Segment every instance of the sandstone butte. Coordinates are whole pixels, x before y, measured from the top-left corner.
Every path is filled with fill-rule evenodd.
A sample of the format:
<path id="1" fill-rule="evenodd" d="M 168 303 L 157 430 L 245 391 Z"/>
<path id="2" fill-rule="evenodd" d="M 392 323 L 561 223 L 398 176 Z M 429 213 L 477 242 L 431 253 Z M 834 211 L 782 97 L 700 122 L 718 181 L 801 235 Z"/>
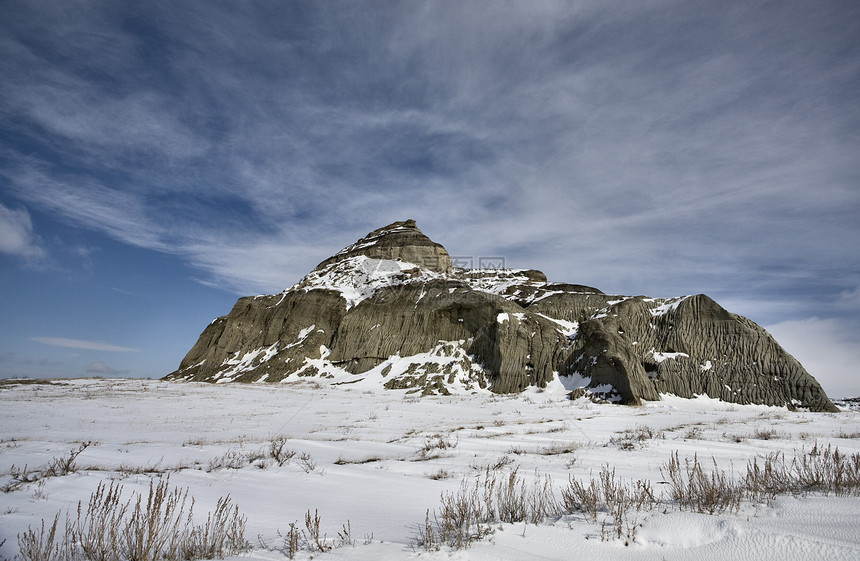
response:
<path id="1" fill-rule="evenodd" d="M 570 395 L 633 405 L 669 394 L 687 398 L 704 395 L 728 402 L 805 408 L 814 411 L 837 411 L 817 381 L 759 325 L 744 317 L 728 312 L 705 294 L 671 298 L 607 295 L 592 286 L 551 282 L 538 270 L 455 268 L 448 251 L 422 233 L 411 219 L 378 229 L 324 261 L 298 283 L 279 294 L 239 298 L 230 313 L 213 321 L 167 380 L 213 382 L 278 382 L 314 377 L 324 383 L 352 383 L 374 375 L 386 387 L 426 395 L 483 388 L 498 393 L 519 392 L 530 386 L 544 387 L 558 375 L 572 391 Z"/>

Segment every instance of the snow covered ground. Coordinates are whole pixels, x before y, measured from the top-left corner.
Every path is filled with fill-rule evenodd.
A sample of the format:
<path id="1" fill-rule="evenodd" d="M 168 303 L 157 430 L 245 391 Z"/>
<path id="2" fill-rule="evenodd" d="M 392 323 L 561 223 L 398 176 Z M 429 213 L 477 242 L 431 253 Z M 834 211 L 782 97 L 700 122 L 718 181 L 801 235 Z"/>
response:
<path id="1" fill-rule="evenodd" d="M 828 414 L 793 412 L 778 408 L 727 404 L 705 398 L 694 400 L 671 398 L 637 407 L 596 404 L 584 399 L 568 401 L 562 383 L 511 397 L 488 394 L 418 397 L 361 385 L 324 385 L 315 380 L 275 385 L 212 385 L 141 380 L 84 379 L 42 384 L 0 384 L 0 486 L 14 484 L 13 468 L 44 466 L 86 442 L 92 442 L 75 460 L 76 472 L 25 484 L 0 495 L 0 558 L 14 558 L 18 534 L 61 511 L 72 511 L 104 481 L 119 480 L 127 494 L 148 491 L 150 479 L 169 475 L 171 485 L 187 487 L 196 501 L 194 515 L 202 518 L 227 493 L 247 518 L 246 536 L 255 548 L 241 559 L 286 559 L 283 535 L 294 521 L 303 527 L 305 512 L 316 510 L 331 544 L 348 521 L 353 543 L 323 554 L 300 551 L 297 558 L 380 560 L 411 558 L 472 560 L 509 559 L 767 559 L 860 559 L 860 496 L 781 496 L 764 504 L 743 503 L 737 513 L 710 515 L 682 511 L 670 504 L 636 515 L 632 539 L 601 539 L 601 516 L 596 524 L 579 512 L 539 524 L 495 524 L 493 533 L 463 550 L 427 551 L 417 545 L 417 529 L 428 511 L 439 507 L 441 493 L 457 491 L 463 480 L 472 481 L 494 464 L 504 474 L 517 467 L 527 481 L 550 476 L 556 493 L 572 478 L 587 481 L 608 464 L 622 480 L 649 479 L 658 493 L 665 489 L 660 469 L 676 451 L 681 458 L 715 459 L 721 468 L 741 474 L 750 459 L 776 452 L 798 453 L 829 444 L 848 454 L 860 452 L 860 410 Z M 280 466 L 270 456 L 272 443 L 280 438 L 295 455 Z"/>

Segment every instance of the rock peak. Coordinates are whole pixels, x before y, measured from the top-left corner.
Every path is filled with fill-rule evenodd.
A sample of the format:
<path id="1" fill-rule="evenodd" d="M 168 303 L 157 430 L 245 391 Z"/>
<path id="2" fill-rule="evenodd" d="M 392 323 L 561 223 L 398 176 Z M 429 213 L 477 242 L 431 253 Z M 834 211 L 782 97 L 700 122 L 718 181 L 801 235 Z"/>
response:
<path id="1" fill-rule="evenodd" d="M 411 229 L 418 230 L 416 222 L 414 219 L 409 219 L 402 221 L 398 221 L 373 231 L 366 236 L 367 237 L 380 234 L 390 230 L 403 229 Z"/>
<path id="2" fill-rule="evenodd" d="M 442 245 L 434 242 L 419 229 L 413 219 L 395 222 L 371 232 L 353 244 L 346 247 L 333 256 L 325 260 L 317 266 L 318 270 L 345 259 L 361 255 L 371 258 L 397 260 L 418 265 L 432 271 L 449 275 L 453 269 L 453 263 L 448 253 Z"/>
<path id="3" fill-rule="evenodd" d="M 705 295 L 664 298 L 611 295 L 586 286 L 549 282 L 538 270 L 454 270 L 447 250 L 424 235 L 410 219 L 375 230 L 322 263 L 298 284 L 280 294 L 241 298 L 229 314 L 211 322 L 169 379 L 217 382 L 277 382 L 311 376 L 326 384 L 353 384 L 426 394 L 486 391 L 509 393 L 559 382 L 576 398 L 582 396 L 634 405 L 670 394 L 682 397 L 708 396 L 730 402 L 806 408 L 817 411 L 838 411 L 816 380 L 761 327 L 745 317 L 730 313 Z"/>

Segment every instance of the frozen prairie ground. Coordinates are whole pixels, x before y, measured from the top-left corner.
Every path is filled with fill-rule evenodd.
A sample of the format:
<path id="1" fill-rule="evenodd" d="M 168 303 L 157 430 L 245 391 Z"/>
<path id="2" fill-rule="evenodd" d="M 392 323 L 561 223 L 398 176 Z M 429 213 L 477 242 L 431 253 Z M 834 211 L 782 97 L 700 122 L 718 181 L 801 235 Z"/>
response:
<path id="1" fill-rule="evenodd" d="M 211 385 L 140 380 L 59 380 L 52 384 L 0 384 L 0 485 L 9 488 L 0 498 L 0 558 L 15 558 L 18 534 L 86 501 L 101 481 L 117 480 L 127 494 L 148 492 L 150 479 L 170 476 L 170 486 L 187 487 L 195 500 L 195 516 L 204 518 L 220 497 L 229 494 L 247 520 L 246 537 L 254 548 L 241 559 L 286 559 L 282 537 L 294 521 L 302 528 L 306 511 L 317 511 L 330 544 L 348 521 L 353 542 L 324 553 L 301 550 L 296 558 L 380 560 L 409 558 L 442 559 L 757 559 L 860 559 L 860 496 L 782 495 L 767 502 L 742 502 L 738 511 L 712 515 L 683 511 L 667 499 L 658 509 L 632 513 L 621 539 L 610 535 L 611 517 L 601 511 L 596 522 L 579 512 L 551 518 L 542 524 L 494 523 L 492 533 L 463 550 L 428 551 L 417 545 L 418 530 L 428 509 L 438 509 L 442 493 L 453 493 L 496 465 L 501 475 L 516 469 L 527 483 L 550 476 L 556 496 L 572 479 L 585 481 L 598 476 L 603 466 L 611 466 L 621 480 L 649 480 L 656 492 L 668 495 L 660 470 L 676 452 L 680 459 L 698 457 L 740 477 L 750 460 L 780 451 L 788 456 L 831 445 L 846 454 L 860 453 L 860 412 L 848 410 L 837 414 L 792 412 L 779 408 L 731 405 L 707 399 L 687 400 L 672 398 L 635 407 L 595 404 L 586 400 L 568 401 L 561 383 L 513 397 L 482 394 L 419 398 L 359 385 L 324 386 L 314 381 L 279 385 Z M 44 466 L 78 448 L 82 442 L 92 442 L 76 459 L 72 473 L 14 486 L 13 471 Z M 296 454 L 279 466 L 270 456 L 273 440 Z"/>

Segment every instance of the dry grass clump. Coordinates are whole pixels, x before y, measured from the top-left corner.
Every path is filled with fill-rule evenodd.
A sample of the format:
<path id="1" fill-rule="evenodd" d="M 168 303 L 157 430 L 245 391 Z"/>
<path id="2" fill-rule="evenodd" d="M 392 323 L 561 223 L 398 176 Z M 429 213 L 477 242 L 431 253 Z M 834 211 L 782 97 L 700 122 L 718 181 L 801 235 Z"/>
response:
<path id="1" fill-rule="evenodd" d="M 616 477 L 614 468 L 604 465 L 597 479 L 592 478 L 587 483 L 569 478 L 569 485 L 562 490 L 562 511 L 566 514 L 578 512 L 584 513 L 593 523 L 598 523 L 598 515 L 602 513 L 601 540 L 626 538 L 625 545 L 634 539 L 639 523 L 631 518 L 631 511 L 651 511 L 659 505 L 660 499 L 655 495 L 650 482 L 646 480 L 640 480 L 625 482 Z"/>
<path id="2" fill-rule="evenodd" d="M 62 386 L 69 385 L 66 383 L 60 382 L 49 379 L 25 378 L 12 378 L 8 379 L 4 379 L 0 380 L 0 389 L 5 389 L 5 388 L 17 385 L 39 385 Z"/>
<path id="3" fill-rule="evenodd" d="M 490 464 L 482 465 L 475 463 L 470 464 L 470 468 L 476 472 L 481 473 L 487 470 L 494 471 L 500 470 L 514 463 L 514 459 L 507 455 L 503 455 L 494 462 Z"/>
<path id="4" fill-rule="evenodd" d="M 338 538 L 334 540 L 329 540 L 326 534 L 321 532 L 321 516 L 316 508 L 312 514 L 309 509 L 305 515 L 305 529 L 300 529 L 298 522 L 289 523 L 289 529 L 285 535 L 278 532 L 279 536 L 284 540 L 281 548 L 272 548 L 260 538 L 260 545 L 265 549 L 279 552 L 293 560 L 300 551 L 308 551 L 313 559 L 314 552 L 325 553 L 335 548 L 354 545 L 356 541 L 352 535 L 350 520 L 342 525 L 342 530 L 337 532 Z M 365 543 L 370 543 L 372 537 L 365 537 Z"/>
<path id="5" fill-rule="evenodd" d="M 385 461 L 384 457 L 377 455 L 371 455 L 366 457 L 358 458 L 345 458 L 342 456 L 335 460 L 334 465 L 358 465 L 379 462 Z"/>
<path id="6" fill-rule="evenodd" d="M 811 492 L 840 495 L 860 495 L 860 454 L 845 455 L 829 445 L 822 449 L 815 445 L 812 449 L 795 454 L 789 460 L 783 453 L 775 453 L 749 461 L 744 476 L 736 478 L 721 469 L 713 462 L 713 470 L 707 473 L 694 455 L 693 461 L 686 459 L 683 469 L 676 451 L 660 471 L 669 481 L 672 499 L 677 500 L 680 508 L 711 514 L 737 510 L 741 501 L 746 500 L 758 502 L 786 494 L 803 495 Z"/>
<path id="7" fill-rule="evenodd" d="M 761 428 L 757 428 L 754 432 L 750 437 L 751 438 L 761 440 L 769 440 L 779 438 L 779 435 L 776 430 L 772 429 Z"/>
<path id="8" fill-rule="evenodd" d="M 649 481 L 643 480 L 637 480 L 627 484 L 616 477 L 614 468 L 604 465 L 597 479 L 590 479 L 588 483 L 570 478 L 568 487 L 562 489 L 562 505 L 565 513 L 581 512 L 587 514 L 595 523 L 600 512 L 615 514 L 624 513 L 631 509 L 640 510 L 652 510 L 659 502 L 652 489 Z"/>
<path id="9" fill-rule="evenodd" d="M 427 511 L 424 523 L 417 526 L 416 545 L 430 551 L 446 546 L 458 549 L 463 548 L 491 533 L 493 524 L 523 522 L 537 524 L 556 517 L 583 511 L 592 521 L 597 522 L 599 513 L 605 513 L 601 534 L 603 539 L 627 537 L 628 542 L 634 538 L 638 523 L 630 521 L 629 512 L 652 509 L 660 503 L 648 481 L 638 481 L 628 484 L 616 478 L 614 470 L 605 465 L 598 479 L 585 483 L 571 479 L 568 487 L 561 490 L 561 502 L 557 499 L 551 478 L 538 476 L 530 483 L 520 476 L 516 468 L 501 477 L 489 468 L 471 484 L 464 480 L 457 493 L 443 493 L 439 510 Z"/>
<path id="10" fill-rule="evenodd" d="M 541 478 L 536 475 L 534 483 L 529 484 L 518 475 L 518 468 L 513 469 L 506 475 L 500 475 L 489 468 L 471 484 L 464 479 L 456 493 L 442 493 L 440 508 L 432 512 L 428 509 L 423 524 L 417 525 L 416 544 L 428 551 L 438 550 L 444 545 L 458 549 L 467 547 L 473 542 L 482 538 L 492 531 L 491 524 L 501 522 L 509 523 L 520 522 L 540 523 L 548 517 L 559 515 L 559 506 L 552 488 L 552 480 L 548 477 Z"/>
<path id="11" fill-rule="evenodd" d="M 7 493 L 17 489 L 28 483 L 33 483 L 49 477 L 59 477 L 74 473 L 78 470 L 76 460 L 79 455 L 93 443 L 89 441 L 83 443 L 75 450 L 71 450 L 67 456 L 53 458 L 45 465 L 29 470 L 27 465 L 20 469 L 13 464 L 10 469 L 11 482 L 3 486 L 1 490 Z"/>
<path id="12" fill-rule="evenodd" d="M 244 451 L 230 448 L 223 455 L 213 458 L 208 462 L 207 473 L 221 469 L 232 469 L 236 470 L 241 469 L 250 463 L 250 459 Z"/>
<path id="13" fill-rule="evenodd" d="M 671 455 L 670 460 L 660 469 L 664 479 L 668 479 L 671 498 L 676 501 L 681 510 L 688 509 L 699 513 L 714 514 L 737 511 L 744 494 L 742 486 L 729 474 L 719 469 L 715 460 L 713 460 L 714 468 L 712 472 L 707 473 L 695 454 L 692 460 L 686 459 L 682 468 L 677 451 Z"/>
<path id="14" fill-rule="evenodd" d="M 310 453 L 306 452 L 302 452 L 299 458 L 299 465 L 305 473 L 309 473 L 315 470 L 317 466 L 316 461 Z"/>
<path id="15" fill-rule="evenodd" d="M 551 455 L 556 455 L 571 454 L 577 451 L 582 446 L 577 442 L 554 442 L 548 446 L 538 449 L 537 454 L 546 456 Z"/>
<path id="16" fill-rule="evenodd" d="M 459 443 L 459 440 L 437 434 L 425 439 L 423 446 L 418 451 L 418 460 L 423 461 L 433 459 L 441 456 L 443 451 L 456 448 Z"/>
<path id="17" fill-rule="evenodd" d="M 287 464 L 295 455 L 297 451 L 285 447 L 287 441 L 286 437 L 280 436 L 272 439 L 269 448 L 269 456 L 280 466 Z"/>
<path id="18" fill-rule="evenodd" d="M 321 533 L 320 526 L 321 519 L 317 509 L 312 516 L 309 509 L 305 516 L 305 525 L 308 532 L 306 538 L 310 551 L 318 550 L 323 553 L 329 551 L 331 548 L 327 541 L 327 536 Z"/>
<path id="19" fill-rule="evenodd" d="M 442 469 L 440 469 L 427 475 L 428 478 L 434 480 L 442 480 L 451 478 L 454 475 L 449 471 Z"/>
<path id="20" fill-rule="evenodd" d="M 744 442 L 746 437 L 742 435 L 738 434 L 732 434 L 727 432 L 723 432 L 721 436 L 727 440 L 727 441 L 736 443 L 740 443 Z"/>
<path id="21" fill-rule="evenodd" d="M 285 447 L 287 442 L 286 436 L 273 437 L 266 446 L 257 450 L 246 450 L 242 447 L 238 449 L 229 449 L 222 455 L 214 458 L 209 461 L 206 471 L 210 472 L 221 469 L 241 469 L 248 465 L 253 465 L 263 470 L 275 464 L 280 467 L 290 463 L 297 453 L 296 451 Z M 307 465 L 306 460 L 310 456 L 303 452 L 300 466 L 304 469 Z"/>
<path id="22" fill-rule="evenodd" d="M 834 435 L 837 438 L 855 440 L 860 439 L 860 431 L 856 432 L 847 432 L 843 429 L 840 429 L 840 431 Z"/>
<path id="23" fill-rule="evenodd" d="M 67 512 L 65 528 L 58 533 L 59 512 L 48 527 L 43 520 L 39 529 L 30 528 L 17 538 L 22 561 L 180 561 L 194 559 L 212 559 L 237 554 L 246 549 L 248 545 L 244 538 L 245 519 L 231 503 L 229 495 L 219 499 L 214 512 L 209 513 L 205 524 L 194 526 L 192 522 L 194 499 L 188 497 L 188 489 L 169 488 L 169 477 L 156 483 L 151 482 L 148 496 L 138 495 L 123 503 L 121 485 L 101 483 L 91 497 L 85 510 L 80 502 L 74 517 Z"/>
<path id="24" fill-rule="evenodd" d="M 820 449 L 816 444 L 811 450 L 798 452 L 790 460 L 782 453 L 770 454 L 762 458 L 755 458 L 748 462 L 744 476 L 736 478 L 722 469 L 713 460 L 713 470 L 706 472 L 695 456 L 692 461 L 687 459 L 683 468 L 676 452 L 661 469 L 663 476 L 669 480 L 671 498 L 678 502 L 679 508 L 710 514 L 737 511 L 742 500 L 758 502 L 786 494 L 801 495 L 811 492 L 840 495 L 860 495 L 860 454 L 845 455 L 830 446 Z"/>
<path id="25" fill-rule="evenodd" d="M 822 449 L 816 445 L 811 450 L 798 452 L 790 460 L 780 453 L 750 460 L 744 476 L 737 476 L 720 468 L 715 459 L 711 459 L 712 467 L 706 467 L 695 455 L 682 461 L 676 451 L 659 470 L 667 485 L 667 493 L 656 493 L 648 480 L 624 481 L 617 477 L 613 468 L 603 466 L 598 476 L 585 481 L 569 478 L 568 486 L 561 489 L 561 499 L 556 498 L 550 477 L 537 478 L 530 484 L 520 477 L 516 468 L 501 476 L 490 465 L 471 485 L 464 479 L 457 493 L 443 493 L 439 510 L 427 511 L 424 522 L 417 527 L 416 545 L 428 550 L 437 550 L 444 546 L 463 549 L 492 531 L 492 524 L 502 522 L 540 523 L 554 517 L 582 513 L 588 521 L 601 524 L 601 539 L 625 539 L 625 546 L 635 539 L 638 523 L 634 513 L 675 508 L 712 515 L 738 511 L 742 501 L 758 502 L 783 494 L 803 494 L 811 492 L 840 495 L 860 495 L 860 454 L 846 455 L 829 446 Z"/>
<path id="26" fill-rule="evenodd" d="M 829 445 L 821 450 L 816 443 L 809 451 L 794 455 L 789 461 L 784 454 L 773 454 L 763 457 L 760 464 L 758 457 L 748 463 L 744 486 L 750 500 L 759 501 L 782 494 L 800 495 L 812 492 L 840 495 L 860 495 L 860 453 L 847 455 L 839 452 L 839 448 L 833 448 Z"/>
<path id="27" fill-rule="evenodd" d="M 636 427 L 625 430 L 610 438 L 610 444 L 615 444 L 622 450 L 631 451 L 641 448 L 647 441 L 657 439 L 665 439 L 665 434 L 661 431 L 657 431 L 645 425 L 637 425 Z"/>
<path id="28" fill-rule="evenodd" d="M 692 426 L 687 429 L 683 436 L 683 439 L 688 440 L 696 440 L 702 438 L 703 433 L 703 429 L 698 426 Z"/>

